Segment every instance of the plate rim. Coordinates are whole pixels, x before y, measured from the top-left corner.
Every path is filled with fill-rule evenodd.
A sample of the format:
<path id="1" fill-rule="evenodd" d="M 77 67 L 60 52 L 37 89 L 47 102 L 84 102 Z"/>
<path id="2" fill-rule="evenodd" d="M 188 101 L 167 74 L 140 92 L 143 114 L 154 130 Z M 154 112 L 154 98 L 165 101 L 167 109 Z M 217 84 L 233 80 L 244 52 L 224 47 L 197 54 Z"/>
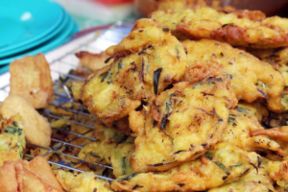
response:
<path id="1" fill-rule="evenodd" d="M 63 44 L 68 40 L 70 36 L 78 30 L 78 28 L 76 24 L 72 18 L 68 15 L 69 19 L 69 22 L 67 23 L 66 30 L 59 35 L 60 36 L 55 37 L 54 36 L 55 40 L 48 43 L 46 43 L 48 44 L 42 43 L 46 45 L 40 47 L 32 50 L 33 51 L 26 52 L 22 54 L 6 58 L 7 59 L 1 60 L 0 61 L 0 67 L 4 65 L 8 65 L 15 60 L 26 56 L 33 55 L 40 53 L 46 53 L 46 52 L 51 50 Z"/>
<path id="2" fill-rule="evenodd" d="M 61 31 L 63 31 L 65 27 L 69 21 L 69 16 L 68 14 L 64 14 L 63 18 L 61 22 L 57 28 L 47 35 L 40 39 L 40 40 L 29 43 L 29 46 L 24 45 L 18 48 L 12 49 L 14 50 L 10 52 L 8 51 L 2 51 L 4 52 L 3 54 L 0 50 L 0 60 L 5 58 L 10 57 L 16 54 L 27 51 L 27 50 L 32 49 L 53 38 L 58 35 Z"/>
<path id="3" fill-rule="evenodd" d="M 11 50 L 16 49 L 19 47 L 27 46 L 28 45 L 34 41 L 38 41 L 38 40 L 43 38 L 44 37 L 48 34 L 55 30 L 62 22 L 66 13 L 65 11 L 60 5 L 53 1 L 48 1 L 30 0 L 26 2 L 33 3 L 35 2 L 43 4 L 42 3 L 44 2 L 48 4 L 47 5 L 51 6 L 52 5 L 59 14 L 59 18 L 58 18 L 57 22 L 52 25 L 42 33 L 38 35 L 28 39 L 19 43 L 14 44 L 1 49 L 0 50 L 0 54 L 1 56 L 2 52 L 8 52 Z M 33 6 L 35 6 L 34 4 Z M 1 57 L 3 57 L 2 55 Z"/>

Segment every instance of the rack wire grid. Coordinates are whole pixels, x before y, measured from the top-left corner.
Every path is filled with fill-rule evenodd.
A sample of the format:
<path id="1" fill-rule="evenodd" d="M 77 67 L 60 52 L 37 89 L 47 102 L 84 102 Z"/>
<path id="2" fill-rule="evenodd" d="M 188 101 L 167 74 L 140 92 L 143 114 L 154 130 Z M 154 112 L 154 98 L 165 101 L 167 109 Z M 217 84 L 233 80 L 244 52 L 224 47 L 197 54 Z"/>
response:
<path id="1" fill-rule="evenodd" d="M 83 77 L 68 73 L 79 65 L 79 61 L 74 54 L 79 51 L 88 51 L 96 53 L 104 50 L 110 46 L 116 44 L 131 31 L 132 23 L 122 23 L 120 22 L 107 28 L 106 29 L 96 30 L 78 38 L 53 51 L 46 54 L 46 58 L 50 65 L 51 73 L 54 83 L 54 95 L 55 99 L 48 105 L 71 114 L 66 124 L 58 128 L 53 128 L 52 140 L 50 148 L 45 148 L 37 146 L 28 146 L 40 151 L 46 155 L 57 155 L 69 159 L 68 163 L 60 159 L 53 159 L 49 158 L 49 163 L 53 166 L 76 172 L 83 172 L 85 171 L 76 165 L 80 164 L 84 164 L 91 168 L 101 168 L 112 171 L 112 168 L 110 165 L 99 163 L 90 163 L 83 160 L 69 152 L 74 150 L 79 151 L 87 142 L 96 141 L 96 138 L 90 135 L 95 127 L 95 117 L 82 107 L 75 109 L 67 107 L 62 104 L 72 103 L 76 103 L 71 96 L 70 92 L 63 82 L 67 80 L 80 81 L 84 81 Z M 0 76 L 0 101 L 2 101 L 9 95 L 9 82 L 10 74 L 6 73 Z M 56 114 L 49 107 L 40 111 L 50 122 L 61 119 L 62 117 Z M 112 182 L 113 177 L 105 176 L 95 173 L 97 178 Z M 81 130 L 73 130 L 65 129 L 67 125 L 75 125 L 81 126 Z M 32 159 L 34 156 L 32 152 L 25 154 L 25 159 Z M 78 139 L 81 139 L 81 143 L 76 144 L 72 142 Z M 79 120 L 78 116 L 85 117 L 85 122 Z M 59 150 L 64 147 L 69 148 L 68 152 L 61 150 Z M 66 137 L 64 141 L 63 137 L 63 133 Z M 58 136 L 61 132 L 62 136 Z"/>

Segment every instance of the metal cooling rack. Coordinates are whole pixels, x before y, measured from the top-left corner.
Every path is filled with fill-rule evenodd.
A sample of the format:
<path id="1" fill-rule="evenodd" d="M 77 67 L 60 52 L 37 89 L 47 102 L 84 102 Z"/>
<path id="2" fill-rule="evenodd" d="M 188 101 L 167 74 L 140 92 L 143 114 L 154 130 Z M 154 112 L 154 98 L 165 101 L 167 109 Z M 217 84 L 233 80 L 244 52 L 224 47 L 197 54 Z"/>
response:
<path id="1" fill-rule="evenodd" d="M 80 131 L 69 130 L 68 125 L 53 129 L 52 143 L 50 148 L 46 148 L 30 145 L 29 148 L 33 148 L 35 150 L 41 151 L 41 154 L 48 155 L 56 155 L 61 156 L 60 160 L 49 160 L 49 163 L 54 166 L 65 169 L 78 172 L 83 172 L 85 171 L 77 166 L 80 164 L 84 164 L 91 168 L 100 168 L 112 171 L 112 167 L 108 165 L 100 163 L 89 163 L 68 152 L 61 150 L 64 147 L 70 150 L 70 151 L 79 150 L 84 146 L 86 142 L 96 141 L 95 137 L 92 137 L 91 134 L 95 126 L 95 118 L 83 108 L 77 109 L 66 107 L 63 105 L 72 102 L 77 104 L 70 95 L 70 92 L 63 82 L 68 80 L 79 81 L 85 80 L 80 76 L 69 74 L 69 72 L 77 67 L 79 63 L 78 59 L 76 58 L 74 54 L 79 51 L 101 52 L 110 46 L 118 43 L 123 37 L 127 35 L 131 28 L 132 24 L 127 24 L 119 23 L 104 29 L 98 30 L 87 34 L 74 40 L 55 50 L 45 55 L 50 65 L 52 76 L 55 83 L 55 100 L 49 105 L 57 109 L 60 109 L 70 114 L 68 121 L 69 126 L 73 125 L 82 127 Z M 9 90 L 9 81 L 10 75 L 7 73 L 0 76 L 0 101 L 4 100 L 4 98 L 8 96 Z M 61 117 L 48 108 L 40 112 L 47 117 L 50 122 L 60 119 Z M 104 176 L 98 173 L 95 177 L 108 181 L 114 180 L 110 177 Z M 30 159 L 34 157 L 33 153 L 29 152 L 25 156 L 26 159 Z M 83 123 L 78 119 L 79 115 L 87 120 Z M 64 139 L 58 136 L 60 132 L 68 138 Z M 81 139 L 81 144 L 76 144 L 72 142 L 79 139 Z M 66 162 L 61 159 L 69 159 L 69 162 Z"/>

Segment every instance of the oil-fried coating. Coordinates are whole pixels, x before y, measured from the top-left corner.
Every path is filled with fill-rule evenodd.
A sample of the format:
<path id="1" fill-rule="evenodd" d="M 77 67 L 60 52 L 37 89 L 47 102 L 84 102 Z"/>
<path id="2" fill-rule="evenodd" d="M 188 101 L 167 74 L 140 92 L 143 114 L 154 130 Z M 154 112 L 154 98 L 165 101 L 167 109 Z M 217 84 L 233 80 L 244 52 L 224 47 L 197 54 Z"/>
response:
<path id="1" fill-rule="evenodd" d="M 123 118 L 140 105 L 140 101 L 153 97 L 159 93 L 172 83 L 180 80 L 184 76 L 186 65 L 186 55 L 183 46 L 174 36 L 158 27 L 155 23 L 148 19 L 138 20 L 132 32 L 118 45 L 107 49 L 106 53 L 112 56 L 106 61 L 111 64 L 111 68 L 104 73 L 97 73 L 85 83 L 82 93 L 82 99 L 90 111 L 98 116 L 103 122 L 111 122 Z"/>
<path id="2" fill-rule="evenodd" d="M 280 192 L 284 192 L 287 191 L 288 185 L 288 162 L 286 161 L 281 161 L 283 162 L 277 161 L 269 161 L 266 166 L 266 169 L 269 174 L 271 179 L 275 182 L 275 186 L 277 186 L 278 190 L 276 191 Z"/>
<path id="3" fill-rule="evenodd" d="M 263 166 L 259 166 L 259 168 L 250 170 L 249 173 L 248 173 L 238 180 L 235 181 L 231 183 L 218 188 L 212 189 L 207 192 L 257 192 L 280 192 L 274 188 L 273 183 L 269 175 Z"/>
<path id="4" fill-rule="evenodd" d="M 21 160 L 17 161 L 9 161 L 4 164 L 0 169 L 0 186 L 1 192 L 14 192 L 18 191 L 23 192 L 63 192 L 63 191 L 52 172 L 47 160 L 42 157 L 37 157 L 29 162 Z"/>
<path id="5" fill-rule="evenodd" d="M 249 170 L 254 169 L 253 165 L 257 165 L 257 155 L 254 153 L 249 153 L 234 146 L 225 143 L 221 143 L 216 145 L 214 149 L 206 153 L 203 157 L 191 162 L 186 163 L 162 173 L 154 173 L 152 172 L 135 174 L 121 178 L 112 183 L 112 189 L 119 191 L 159 192 L 170 191 L 202 191 L 221 186 L 224 184 L 238 179 L 249 172 Z"/>
<path id="6" fill-rule="evenodd" d="M 132 152 L 134 148 L 133 142 L 133 138 L 125 135 L 118 131 L 111 128 L 97 126 L 95 136 L 99 138 L 97 142 L 93 142 L 86 145 L 82 148 L 78 155 L 82 159 L 88 162 L 93 162 L 91 163 L 102 161 L 105 163 L 112 165 L 114 177 L 115 176 L 117 177 L 133 173 L 130 164 L 130 157 Z"/>
<path id="7" fill-rule="evenodd" d="M 80 152 L 78 156 L 82 159 L 88 162 L 95 162 L 95 158 L 100 158 L 104 160 L 105 163 L 108 163 L 112 165 L 113 171 L 113 175 L 117 177 L 130 174 L 133 173 L 129 160 L 130 160 L 130 157 L 133 150 L 133 144 L 131 143 L 124 143 L 120 144 L 103 142 L 93 142 L 83 147 Z"/>
<path id="8" fill-rule="evenodd" d="M 1 119 L 1 116 L 0 118 L 0 166 L 2 166 L 5 161 L 8 161 L 19 160 L 23 158 L 25 146 L 26 145 L 24 132 L 22 128 L 20 127 L 16 121 L 8 119 Z"/>
<path id="9" fill-rule="evenodd" d="M 78 174 L 73 174 L 73 173 L 61 170 L 57 170 L 59 171 L 55 171 L 56 175 L 58 181 L 66 191 L 73 192 L 112 192 L 112 191 L 109 187 L 109 186 L 108 182 L 103 181 L 99 179 L 95 178 L 95 174 L 91 172 L 87 172 Z"/>
<path id="10" fill-rule="evenodd" d="M 267 100 L 269 109 L 277 112 L 282 110 L 281 97 L 284 87 L 284 81 L 280 73 L 267 63 L 262 61 L 250 54 L 242 50 L 234 48 L 228 44 L 210 40 L 202 40 L 198 41 L 185 41 L 183 44 L 187 51 L 188 61 L 189 65 L 188 68 L 192 68 L 201 66 L 205 69 L 209 67 L 213 62 L 220 66 L 218 68 L 220 74 L 227 74 L 231 76 L 231 86 L 236 95 L 239 100 L 243 100 L 250 103 L 262 98 Z M 189 80 L 195 76 L 193 70 L 187 70 L 186 78 Z M 203 78 L 207 77 L 207 73 L 203 73 Z M 201 75 L 197 74 L 195 75 L 199 76 Z"/>
<path id="11" fill-rule="evenodd" d="M 257 115 L 257 109 L 251 106 L 245 105 L 238 105 L 236 109 L 231 110 L 229 115 L 228 124 L 222 135 L 222 142 L 230 143 L 244 150 L 249 151 L 270 151 L 282 154 L 282 150 L 280 144 L 270 139 L 266 136 L 260 135 L 251 135 L 252 131 L 261 130 L 266 131 L 259 122 Z"/>
<path id="12" fill-rule="evenodd" d="M 70 86 L 71 93 L 72 93 L 74 101 L 75 100 L 81 100 L 81 96 L 82 88 L 84 83 L 81 81 L 73 81 Z"/>
<path id="13" fill-rule="evenodd" d="M 175 84 L 173 88 L 163 92 L 156 98 L 154 105 L 150 111 L 144 108 L 142 112 L 135 112 L 130 114 L 130 128 L 134 131 L 136 136 L 135 143 L 135 149 L 131 161 L 133 169 L 137 172 L 144 171 L 163 171 L 175 166 L 180 163 L 194 159 L 198 157 L 220 140 L 222 134 L 227 125 L 229 113 L 229 108 L 234 107 L 237 103 L 235 96 L 230 89 L 225 78 L 218 77 L 216 78 L 211 78 L 195 84 L 190 84 L 186 82 Z M 153 118 L 149 117 L 151 113 Z"/>
<path id="14" fill-rule="evenodd" d="M 110 65 L 105 62 L 106 60 L 109 56 L 104 53 L 106 52 L 100 53 L 92 53 L 85 51 L 81 51 L 77 53 L 76 52 L 76 56 L 80 59 L 80 64 L 85 67 L 93 71 L 100 71 L 104 69 L 108 69 L 106 68 L 111 66 Z"/>
<path id="15" fill-rule="evenodd" d="M 282 92 L 281 99 L 281 104 L 283 108 L 283 110 L 287 111 L 288 109 L 288 88 L 287 90 L 288 84 L 288 48 L 285 48 L 280 50 L 274 49 L 260 50 L 249 50 L 251 53 L 260 58 L 260 59 L 269 63 L 278 71 L 279 71 L 284 79 L 285 86 L 285 90 Z"/>
<path id="16" fill-rule="evenodd" d="M 122 118 L 128 115 L 128 113 L 136 108 L 140 105 L 140 101 L 130 99 L 128 94 L 118 85 L 110 82 L 110 76 L 106 74 L 100 76 L 96 75 L 87 81 L 84 85 L 82 93 L 82 99 L 85 104 L 90 112 L 96 115 L 101 121 L 106 122 L 111 122 Z"/>
<path id="17" fill-rule="evenodd" d="M 268 129 L 262 130 L 264 129 L 260 129 L 251 131 L 251 135 L 253 136 L 257 136 L 262 135 L 268 136 L 278 141 L 284 142 L 288 142 L 288 126 L 283 126 L 281 127 Z"/>
<path id="18" fill-rule="evenodd" d="M 275 159 L 280 160 L 287 159 L 288 153 L 288 147 L 287 143 L 288 139 L 288 126 L 283 126 L 281 127 L 277 127 L 268 129 L 264 129 L 252 130 L 250 133 L 250 135 L 254 137 L 258 136 L 262 136 L 267 137 L 276 142 L 280 145 L 281 151 L 278 152 L 280 153 L 272 154 L 268 154 L 267 159 L 269 156 L 269 159 Z"/>
<path id="19" fill-rule="evenodd" d="M 17 60 L 12 63 L 10 67 L 10 75 L 11 73 L 10 82 L 10 95 L 17 95 L 22 97 L 26 99 L 30 103 L 31 103 L 34 108 L 43 108 L 47 106 L 53 95 L 53 83 L 49 66 L 43 54 L 41 54 L 34 56 L 29 56 L 22 59 Z"/>
<path id="20" fill-rule="evenodd" d="M 159 93 L 172 83 L 179 81 L 185 73 L 186 65 L 186 55 L 182 44 L 172 35 L 158 26 L 151 19 L 143 19 L 137 21 L 131 33 L 117 45 L 109 48 L 106 52 L 111 55 L 116 55 L 117 58 L 119 54 L 135 53 L 126 58 L 117 60 L 111 70 L 118 74 L 116 75 L 114 80 L 127 89 L 131 89 L 130 86 L 135 90 L 131 90 L 131 94 L 136 98 L 139 94 L 143 98 L 147 98 L 151 95 Z M 140 94 L 140 91 L 149 93 L 144 94 Z M 134 69 L 137 72 L 133 73 Z M 142 86 L 145 90 L 143 91 Z"/>
<path id="21" fill-rule="evenodd" d="M 4 118 L 8 119 L 12 119 L 17 116 L 19 116 L 19 120 L 17 121 L 20 127 L 22 127 L 24 131 L 25 136 L 28 142 L 32 144 L 45 147 L 49 147 L 51 139 L 51 136 L 52 132 L 49 124 L 48 121 L 35 110 L 30 103 L 29 103 L 24 99 L 18 96 L 8 96 L 4 101 L 2 105 L 1 104 L 0 113 Z"/>
<path id="22" fill-rule="evenodd" d="M 166 27 L 173 31 L 177 34 L 178 33 L 192 39 L 212 39 L 226 42 L 232 45 L 237 46 L 260 48 L 271 48 L 284 47 L 288 45 L 288 19 L 275 16 L 266 18 L 262 15 L 261 17 L 257 16 L 257 21 L 254 17 L 255 11 L 250 14 L 247 10 L 245 14 L 239 14 L 236 12 L 225 13 L 224 11 L 218 11 L 210 7 L 200 6 L 192 9 L 161 11 L 157 11 L 152 14 L 152 18 L 164 27 Z M 252 18 L 249 16 L 252 15 Z"/>

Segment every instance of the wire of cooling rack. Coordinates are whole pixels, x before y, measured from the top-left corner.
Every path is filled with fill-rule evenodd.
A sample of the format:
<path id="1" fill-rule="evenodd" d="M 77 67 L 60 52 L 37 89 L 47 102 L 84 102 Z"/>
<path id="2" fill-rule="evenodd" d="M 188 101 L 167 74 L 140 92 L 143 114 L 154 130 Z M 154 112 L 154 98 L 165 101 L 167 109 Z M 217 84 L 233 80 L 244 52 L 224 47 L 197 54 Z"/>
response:
<path id="1" fill-rule="evenodd" d="M 69 119 L 67 120 L 67 124 L 58 128 L 53 128 L 52 144 L 49 148 L 45 148 L 37 146 L 30 145 L 30 147 L 44 151 L 45 151 L 45 155 L 57 155 L 71 160 L 74 164 L 60 160 L 53 160 L 49 159 L 49 163 L 54 166 L 72 171 L 80 172 L 80 173 L 85 171 L 74 165 L 81 164 L 85 164 L 89 167 L 97 167 L 112 170 L 111 166 L 101 163 L 96 163 L 87 162 L 72 154 L 61 150 L 64 147 L 68 147 L 71 151 L 76 150 L 81 150 L 85 144 L 85 141 L 89 142 L 98 140 L 91 135 L 95 126 L 95 117 L 88 113 L 88 111 L 84 108 L 77 109 L 66 107 L 62 104 L 65 103 L 74 102 L 67 87 L 63 83 L 59 83 L 59 78 L 72 80 L 75 81 L 83 81 L 84 79 L 78 75 L 69 74 L 69 72 L 77 67 L 79 62 L 74 53 L 84 50 L 94 52 L 101 52 L 110 46 L 118 43 L 130 30 L 132 25 L 130 24 L 124 24 L 120 23 L 115 25 L 104 31 L 96 32 L 91 33 L 73 41 L 58 49 L 46 55 L 47 60 L 49 61 L 53 80 L 55 83 L 55 100 L 49 105 L 57 109 L 59 109 L 68 113 L 71 114 Z M 9 81 L 10 75 L 7 73 L 0 77 L 0 101 L 4 99 L 9 93 Z M 50 121 L 60 120 L 62 117 L 56 114 L 48 108 L 40 112 Z M 96 178 L 102 179 L 108 181 L 112 181 L 112 178 L 98 174 L 96 174 Z M 80 126 L 82 130 L 72 130 L 68 128 L 72 125 Z M 90 120 L 83 122 L 79 121 L 75 116 L 81 116 Z M 25 154 L 25 159 L 32 159 L 34 155 L 29 153 Z M 66 135 L 65 139 L 58 137 L 59 133 Z M 81 138 L 81 144 L 75 143 L 73 142 Z"/>

